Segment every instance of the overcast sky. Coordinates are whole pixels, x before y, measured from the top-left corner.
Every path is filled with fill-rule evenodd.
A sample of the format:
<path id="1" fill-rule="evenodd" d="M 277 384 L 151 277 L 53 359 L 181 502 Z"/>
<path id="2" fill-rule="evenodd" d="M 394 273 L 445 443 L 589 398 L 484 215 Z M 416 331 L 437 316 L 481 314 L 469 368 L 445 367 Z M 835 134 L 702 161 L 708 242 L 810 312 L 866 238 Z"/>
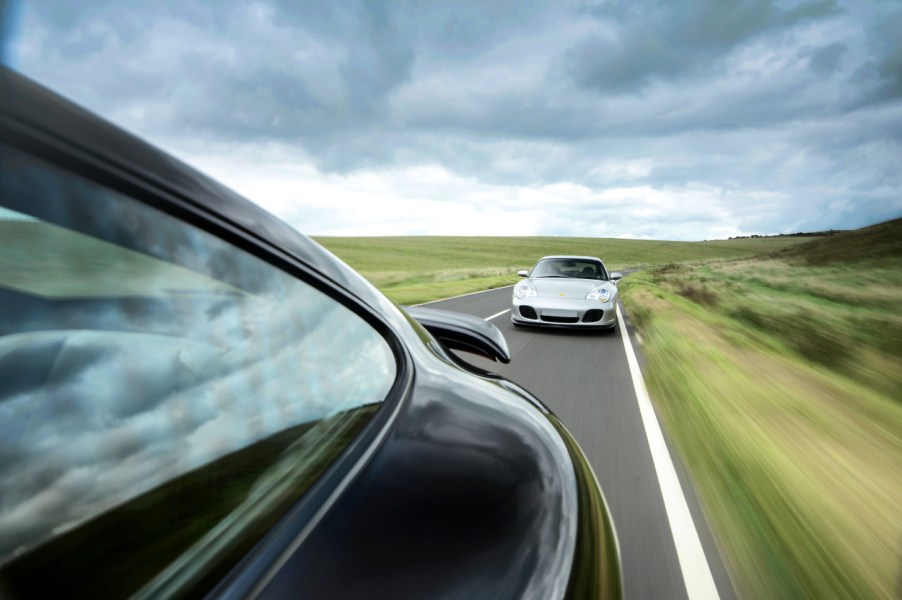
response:
<path id="1" fill-rule="evenodd" d="M 493 1 L 453 2 L 409 1 L 153 1 L 44 0 L 19 3 L 14 10 L 16 35 L 9 59 L 16 68 L 219 179 L 310 235 L 550 235 L 698 240 L 739 235 L 854 228 L 902 215 L 902 2 L 728 0 L 565 2 Z"/>

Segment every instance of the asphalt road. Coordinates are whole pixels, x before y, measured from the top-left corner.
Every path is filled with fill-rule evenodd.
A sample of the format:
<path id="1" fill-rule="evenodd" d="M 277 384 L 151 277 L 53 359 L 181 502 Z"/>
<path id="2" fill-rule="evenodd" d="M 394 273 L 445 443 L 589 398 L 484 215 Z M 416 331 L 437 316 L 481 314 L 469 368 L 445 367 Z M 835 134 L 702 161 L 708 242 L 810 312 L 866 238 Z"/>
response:
<path id="1" fill-rule="evenodd" d="M 507 366 L 461 352 L 461 357 L 483 368 L 500 374 L 520 384 L 543 400 L 561 419 L 578 441 L 596 473 L 610 508 L 619 540 L 626 598 L 688 598 L 687 588 L 694 591 L 691 597 L 719 597 L 725 600 L 735 598 L 735 593 L 692 488 L 671 447 L 667 446 L 703 550 L 698 556 L 706 558 L 717 592 L 709 593 L 691 582 L 701 571 L 683 558 L 685 565 L 681 568 L 676 544 L 686 544 L 685 535 L 674 535 L 639 406 L 637 393 L 630 373 L 625 345 L 619 330 L 615 332 L 586 332 L 512 327 L 509 312 L 499 313 L 511 308 L 511 291 L 510 287 L 432 303 L 430 307 L 458 311 L 489 319 L 505 334 L 513 359 Z M 628 314 L 623 312 L 629 332 Z"/>

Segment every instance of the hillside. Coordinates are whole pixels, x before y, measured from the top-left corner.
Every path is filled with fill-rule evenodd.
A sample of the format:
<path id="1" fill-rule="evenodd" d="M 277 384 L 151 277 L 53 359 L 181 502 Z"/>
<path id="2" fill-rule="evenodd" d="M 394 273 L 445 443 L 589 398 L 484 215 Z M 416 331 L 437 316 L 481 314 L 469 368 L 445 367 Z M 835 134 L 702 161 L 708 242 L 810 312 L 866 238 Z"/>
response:
<path id="1" fill-rule="evenodd" d="M 321 237 L 316 240 L 364 275 L 392 299 L 401 303 L 414 303 L 512 284 L 517 270 L 530 267 L 542 256 L 556 254 L 592 255 L 600 257 L 611 270 L 661 264 L 730 259 L 776 252 L 807 241 L 812 238 L 780 237 L 694 242 L 657 241 L 598 238 L 532 237 L 450 237 L 411 236 L 355 238 Z"/>
<path id="2" fill-rule="evenodd" d="M 552 254 L 576 254 L 598 256 L 612 268 L 676 262 L 742 257 L 777 251 L 806 242 L 811 238 L 765 238 L 688 242 L 603 238 L 555 237 L 467 237 L 445 236 L 406 236 L 402 237 L 317 237 L 316 240 L 358 270 L 368 272 L 403 270 L 479 268 L 507 266 L 531 267 L 539 257 Z"/>
<path id="3" fill-rule="evenodd" d="M 811 265 L 826 265 L 844 263 L 872 263 L 887 264 L 902 260 L 902 218 L 864 228 L 840 233 L 834 236 L 817 239 L 782 249 L 775 256 L 779 258 L 784 258 L 796 263 Z"/>

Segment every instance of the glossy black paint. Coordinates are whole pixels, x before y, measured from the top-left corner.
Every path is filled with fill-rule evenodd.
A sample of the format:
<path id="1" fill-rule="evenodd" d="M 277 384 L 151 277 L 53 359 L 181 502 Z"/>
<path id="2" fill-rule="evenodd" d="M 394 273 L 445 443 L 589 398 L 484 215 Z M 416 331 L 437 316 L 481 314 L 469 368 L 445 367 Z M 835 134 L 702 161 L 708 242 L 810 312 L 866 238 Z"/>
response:
<path id="1" fill-rule="evenodd" d="M 572 470 L 560 468 L 570 461 L 566 450 L 546 420 L 538 420 L 529 406 L 509 398 L 490 381 L 479 380 L 450 365 L 435 368 L 420 369 L 416 388 L 390 435 L 361 477 L 353 482 L 301 548 L 264 591 L 264 597 L 282 597 L 297 589 L 309 590 L 313 597 L 424 598 L 447 597 L 561 597 L 567 586 L 575 543 L 576 484 Z"/>
<path id="2" fill-rule="evenodd" d="M 124 133 L 3 67 L 0 72 L 0 141 L 133 196 L 219 236 L 322 289 L 368 320 L 392 343 L 399 363 L 399 379 L 377 418 L 308 493 L 211 593 L 215 597 L 410 598 L 612 598 L 621 595 L 616 540 L 597 483 L 581 451 L 557 419 L 537 400 L 516 384 L 468 368 L 356 273 L 312 241 L 248 201 L 134 137 Z M 474 324 L 432 317 L 432 325 L 457 326 L 457 339 L 468 338 L 503 360 L 510 352 L 491 332 L 474 335 Z"/>

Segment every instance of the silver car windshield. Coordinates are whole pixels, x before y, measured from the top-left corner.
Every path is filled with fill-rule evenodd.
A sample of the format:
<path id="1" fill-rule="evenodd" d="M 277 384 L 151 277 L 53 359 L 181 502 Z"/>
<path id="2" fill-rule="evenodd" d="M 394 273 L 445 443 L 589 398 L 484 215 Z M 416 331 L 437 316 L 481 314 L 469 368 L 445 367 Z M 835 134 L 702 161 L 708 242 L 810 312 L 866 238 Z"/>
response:
<path id="1" fill-rule="evenodd" d="M 529 275 L 533 278 L 573 278 L 599 280 L 607 280 L 608 276 L 602 264 L 598 260 L 555 258 L 553 259 L 545 259 L 538 262 Z"/>

